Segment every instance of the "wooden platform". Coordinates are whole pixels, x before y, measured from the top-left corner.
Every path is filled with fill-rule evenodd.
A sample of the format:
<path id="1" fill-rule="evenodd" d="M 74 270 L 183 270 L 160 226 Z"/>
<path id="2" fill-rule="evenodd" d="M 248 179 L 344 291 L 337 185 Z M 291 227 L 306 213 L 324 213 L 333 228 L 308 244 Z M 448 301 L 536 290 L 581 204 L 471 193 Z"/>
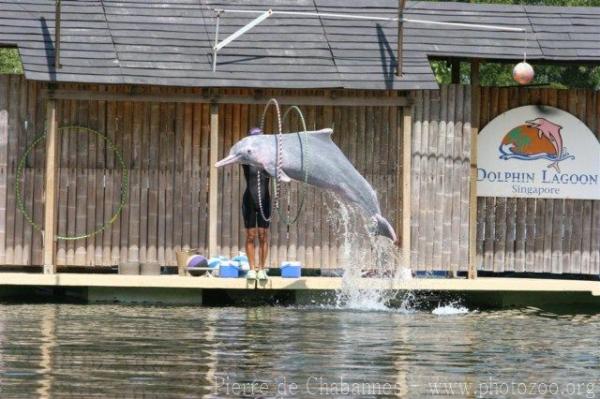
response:
<path id="1" fill-rule="evenodd" d="M 60 273 L 52 275 L 25 273 L 0 273 L 0 286 L 106 287 L 119 288 L 145 288 L 230 289 L 305 290 L 332 291 L 342 289 L 342 278 L 330 277 L 307 277 L 296 279 L 273 277 L 266 282 L 250 282 L 242 278 L 214 278 L 170 275 L 153 276 L 105 274 L 90 274 Z M 600 282 L 595 281 L 521 278 L 482 277 L 474 280 L 458 278 L 451 279 L 419 278 L 395 282 L 381 279 L 367 278 L 360 279 L 353 286 L 363 289 L 379 289 L 431 291 L 474 292 L 577 292 L 600 296 Z"/>

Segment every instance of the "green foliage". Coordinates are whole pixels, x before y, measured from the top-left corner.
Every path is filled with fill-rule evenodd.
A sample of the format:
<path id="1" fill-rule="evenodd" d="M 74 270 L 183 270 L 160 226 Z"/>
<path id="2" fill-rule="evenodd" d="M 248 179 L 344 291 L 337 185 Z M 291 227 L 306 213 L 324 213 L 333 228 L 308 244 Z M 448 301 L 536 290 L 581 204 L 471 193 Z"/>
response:
<path id="1" fill-rule="evenodd" d="M 23 73 L 23 70 L 19 54 L 17 49 L 11 48 L 0 48 L 0 74 L 16 73 L 17 74 Z"/>
<path id="2" fill-rule="evenodd" d="M 479 3 L 498 4 L 504 4 L 527 5 L 539 5 L 554 6 L 571 7 L 580 6 L 587 7 L 595 7 L 600 6 L 600 0 L 449 0 L 455 2 Z"/>
<path id="3" fill-rule="evenodd" d="M 534 84 L 545 85 L 557 88 L 585 88 L 600 89 L 600 66 L 570 64 L 566 65 L 542 65 L 534 64 L 535 76 Z M 481 84 L 485 86 L 507 86 L 516 85 L 512 77 L 512 64 L 482 63 L 480 70 L 480 76 Z M 449 0 L 459 2 L 505 4 L 559 6 L 567 7 L 582 6 L 591 6 L 600 7 L 600 0 Z M 439 84 L 447 84 L 451 82 L 451 67 L 444 61 L 432 61 L 432 67 Z M 462 63 L 460 77 L 461 83 L 469 83 L 468 63 Z"/>
<path id="4" fill-rule="evenodd" d="M 550 87 L 562 89 L 571 88 L 588 88 L 600 90 L 600 67 L 596 66 L 570 64 L 566 65 L 550 65 L 534 64 L 535 78 L 533 84 L 550 86 Z M 514 86 L 518 84 L 512 79 L 512 70 L 514 64 L 487 63 L 485 62 L 480 65 L 480 81 L 483 86 Z M 449 64 L 444 61 L 432 61 L 432 68 L 439 84 L 447 84 L 451 83 L 451 69 Z M 469 83 L 470 68 L 468 62 L 461 63 L 460 78 L 460 83 L 465 84 Z"/>
<path id="5" fill-rule="evenodd" d="M 443 61 L 432 61 L 431 66 L 438 83 L 441 84 L 449 84 L 451 81 L 451 70 L 450 66 L 447 62 Z"/>

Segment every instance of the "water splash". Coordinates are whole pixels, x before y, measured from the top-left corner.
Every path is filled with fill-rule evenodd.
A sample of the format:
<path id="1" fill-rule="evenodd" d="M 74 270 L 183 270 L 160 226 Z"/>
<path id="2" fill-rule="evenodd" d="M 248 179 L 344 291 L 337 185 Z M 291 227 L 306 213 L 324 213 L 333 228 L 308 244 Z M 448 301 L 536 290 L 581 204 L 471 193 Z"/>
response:
<path id="1" fill-rule="evenodd" d="M 464 314 L 469 313 L 469 309 L 463 306 L 453 303 L 445 305 L 441 305 L 432 310 L 432 314 L 437 315 L 443 316 L 448 315 L 453 315 Z"/>
<path id="2" fill-rule="evenodd" d="M 398 292 L 393 289 L 395 282 L 411 277 L 410 270 L 400 267 L 402 259 L 397 247 L 388 239 L 370 234 L 369 230 L 372 223 L 356 208 L 342 201 L 336 196 L 331 196 L 332 201 L 327 201 L 328 217 L 330 223 L 340 241 L 338 258 L 343 271 L 342 278 L 342 288 L 336 293 L 336 308 L 376 311 L 409 311 L 409 302 L 402 300 L 399 306 L 391 307 L 391 302 L 398 299 Z M 367 278 L 377 279 L 377 288 L 364 289 L 364 281 Z"/>

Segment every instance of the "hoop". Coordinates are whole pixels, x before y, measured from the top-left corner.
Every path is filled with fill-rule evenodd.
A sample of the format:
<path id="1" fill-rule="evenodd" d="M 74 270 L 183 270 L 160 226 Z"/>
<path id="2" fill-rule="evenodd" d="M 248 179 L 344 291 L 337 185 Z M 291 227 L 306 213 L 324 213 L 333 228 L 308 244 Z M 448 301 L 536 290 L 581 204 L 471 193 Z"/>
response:
<path id="1" fill-rule="evenodd" d="M 302 211 L 305 199 L 306 189 L 304 186 L 301 191 L 301 195 L 296 213 L 292 219 L 290 219 L 290 211 L 288 206 L 287 211 L 287 215 L 284 215 L 278 207 L 277 210 L 284 223 L 289 226 L 297 221 Z M 304 183 L 306 184 L 308 180 L 309 169 L 306 163 L 306 158 L 309 152 L 304 150 L 306 146 L 308 149 L 308 139 L 303 145 L 301 133 L 297 131 L 297 134 L 301 152 L 301 166 L 304 173 Z M 300 119 L 303 131 L 302 132 L 307 139 L 308 133 L 308 132 L 305 120 L 303 114 L 298 106 L 292 105 L 283 113 L 282 122 L 284 125 L 291 111 L 295 111 Z"/>
<path id="2" fill-rule="evenodd" d="M 283 151 L 281 138 L 282 136 L 282 122 L 280 108 L 279 104 L 275 98 L 271 98 L 266 104 L 261 117 L 260 129 L 264 132 L 264 127 L 266 115 L 271 105 L 275 107 L 278 125 L 278 135 L 276 139 L 277 143 L 276 162 L 276 173 L 274 187 L 275 187 L 274 204 L 275 209 L 279 210 L 279 199 L 281 192 L 281 185 L 276 184 L 276 181 L 281 179 L 282 167 L 281 169 L 282 151 Z M 273 217 L 273 212 L 269 212 L 271 217 L 267 218 L 264 212 L 262 201 L 261 188 L 261 171 L 259 171 L 257 175 L 257 189 L 259 209 L 262 218 L 266 221 L 271 221 Z"/>
<path id="3" fill-rule="evenodd" d="M 64 132 L 70 133 L 74 130 L 93 134 L 102 139 L 107 143 L 107 147 L 113 151 L 122 171 L 120 198 L 119 205 L 109 220 L 91 232 L 85 234 L 74 236 L 69 236 L 55 235 L 56 239 L 63 240 L 77 240 L 91 237 L 106 229 L 110 225 L 115 222 L 125 205 L 127 198 L 129 178 L 125 162 L 120 151 L 108 137 L 92 129 L 80 126 L 67 126 L 57 129 L 58 133 Z M 35 138 L 26 150 L 19 160 L 16 175 L 16 202 L 17 208 L 23 215 L 26 221 L 35 229 L 41 232 L 42 230 L 41 226 L 34 222 L 32 217 L 27 211 L 23 202 L 21 181 L 28 156 L 39 143 L 46 139 L 46 132 Z"/>
<path id="4" fill-rule="evenodd" d="M 295 111 L 299 116 L 302 126 L 304 135 L 308 134 L 305 119 L 299 107 L 295 106 L 290 106 L 281 117 L 281 110 L 279 104 L 275 98 L 271 98 L 266 104 L 261 117 L 260 129 L 264 132 L 265 119 L 271 105 L 275 107 L 277 117 L 276 156 L 276 175 L 273 181 L 274 189 L 275 193 L 274 197 L 274 207 L 286 225 L 289 226 L 297 221 L 303 208 L 305 197 L 305 187 L 302 191 L 302 194 L 298 208 L 293 218 L 290 218 L 290 211 L 288 207 L 286 216 L 281 210 L 280 203 L 282 188 L 283 187 L 281 183 L 283 171 L 283 131 L 282 126 L 289 116 L 290 111 Z M 261 173 L 259 172 L 257 178 L 258 197 L 259 208 L 261 215 L 265 221 L 271 221 L 273 217 L 272 212 L 268 219 L 265 215 L 262 202 L 261 187 Z M 304 171 L 304 183 L 308 182 L 308 169 L 305 165 L 305 161 L 307 153 L 303 144 L 300 132 L 297 132 L 299 142 L 301 150 L 302 168 Z"/>

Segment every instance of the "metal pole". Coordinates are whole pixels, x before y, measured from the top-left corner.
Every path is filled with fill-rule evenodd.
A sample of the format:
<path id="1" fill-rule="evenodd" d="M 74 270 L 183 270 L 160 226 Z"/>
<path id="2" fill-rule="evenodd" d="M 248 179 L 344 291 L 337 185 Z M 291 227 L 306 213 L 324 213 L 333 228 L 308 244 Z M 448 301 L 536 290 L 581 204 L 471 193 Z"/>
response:
<path id="1" fill-rule="evenodd" d="M 216 64 L 217 54 L 219 50 L 226 46 L 239 37 L 272 15 L 273 13 L 271 9 L 269 9 L 258 17 L 253 20 L 226 38 L 220 43 L 218 43 L 219 16 L 217 19 L 217 24 L 215 38 L 215 44 L 213 48 L 213 72 L 217 71 L 216 70 Z M 220 10 L 219 13 L 224 11 Z"/>
<path id="2" fill-rule="evenodd" d="M 60 56 L 61 32 L 61 0 L 56 0 L 55 17 L 55 69 L 61 69 Z"/>
<path id="3" fill-rule="evenodd" d="M 220 20 L 220 16 L 222 12 L 222 10 L 216 10 L 217 16 L 216 14 L 217 19 L 216 23 L 215 40 L 214 46 L 213 49 L 213 66 L 212 68 L 213 72 L 216 72 L 217 58 L 218 51 L 217 49 L 219 33 Z"/>
<path id="4" fill-rule="evenodd" d="M 218 50 L 226 46 L 233 41 L 272 15 L 273 13 L 271 9 L 269 9 L 261 15 L 250 22 L 229 36 L 220 43 L 215 45 L 215 49 Z"/>
<path id="5" fill-rule="evenodd" d="M 403 15 L 406 0 L 399 0 L 398 15 L 398 34 L 397 41 L 398 39 L 397 48 L 397 61 L 396 76 L 401 77 L 403 73 L 403 20 L 404 22 Z"/>

